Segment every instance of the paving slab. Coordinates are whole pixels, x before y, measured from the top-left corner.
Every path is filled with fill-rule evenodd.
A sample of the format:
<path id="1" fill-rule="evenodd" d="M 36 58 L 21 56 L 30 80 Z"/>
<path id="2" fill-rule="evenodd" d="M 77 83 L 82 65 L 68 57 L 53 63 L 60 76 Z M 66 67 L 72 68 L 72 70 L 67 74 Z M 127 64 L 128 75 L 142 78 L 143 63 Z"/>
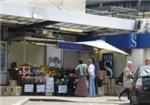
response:
<path id="1" fill-rule="evenodd" d="M 0 105 L 86 105 L 84 104 L 89 105 L 130 105 L 128 104 L 129 102 L 126 97 L 122 97 L 121 101 L 120 99 L 119 101 L 118 97 L 114 96 L 109 96 L 93 97 L 66 97 L 50 96 L 7 96 L 3 97 L 0 97 Z"/>

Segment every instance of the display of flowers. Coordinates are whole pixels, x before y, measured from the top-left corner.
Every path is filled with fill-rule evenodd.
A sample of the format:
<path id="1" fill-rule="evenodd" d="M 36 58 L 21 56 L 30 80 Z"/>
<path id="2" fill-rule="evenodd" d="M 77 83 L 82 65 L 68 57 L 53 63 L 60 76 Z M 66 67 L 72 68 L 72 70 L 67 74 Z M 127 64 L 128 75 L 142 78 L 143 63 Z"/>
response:
<path id="1" fill-rule="evenodd" d="M 54 76 L 58 75 L 59 68 L 50 67 L 47 65 L 43 65 L 41 66 L 40 67 L 42 72 L 49 75 Z"/>
<path id="2" fill-rule="evenodd" d="M 23 78 L 22 79 L 22 84 L 34 84 L 35 82 L 35 77 L 28 76 Z"/>
<path id="3" fill-rule="evenodd" d="M 69 80 L 68 79 L 65 75 L 63 78 L 60 78 L 55 81 L 55 84 L 60 85 L 67 85 Z"/>

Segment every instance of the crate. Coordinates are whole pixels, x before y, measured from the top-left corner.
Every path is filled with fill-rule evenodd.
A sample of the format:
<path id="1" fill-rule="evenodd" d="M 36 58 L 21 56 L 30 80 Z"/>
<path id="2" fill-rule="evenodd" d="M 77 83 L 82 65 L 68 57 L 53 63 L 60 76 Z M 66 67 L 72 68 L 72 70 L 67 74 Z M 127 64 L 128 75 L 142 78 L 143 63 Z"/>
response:
<path id="1" fill-rule="evenodd" d="M 114 87 L 116 86 L 115 79 L 108 79 L 108 86 L 109 88 Z"/>
<path id="2" fill-rule="evenodd" d="M 110 87 L 109 91 L 109 95 L 116 95 L 115 88 L 117 87 Z"/>
<path id="3" fill-rule="evenodd" d="M 22 87 L 18 86 L 11 86 L 10 89 L 10 95 L 13 96 L 17 96 L 21 95 L 22 89 Z"/>
<path id="4" fill-rule="evenodd" d="M 115 83 L 116 80 L 115 79 L 111 79 L 111 87 L 115 87 L 116 85 L 116 81 Z"/>
<path id="5" fill-rule="evenodd" d="M 103 81 L 102 82 L 103 84 L 107 84 L 108 82 L 108 76 L 105 76 Z"/>
<path id="6" fill-rule="evenodd" d="M 10 87 L 9 86 L 5 86 L 3 89 L 3 95 L 5 96 L 9 96 L 10 94 Z"/>
<path id="7" fill-rule="evenodd" d="M 103 70 L 99 71 L 98 72 L 98 76 L 103 77 L 107 76 L 107 72 L 105 71 L 101 71 Z"/>
<path id="8" fill-rule="evenodd" d="M 10 86 L 17 86 L 17 81 L 15 80 L 10 80 Z"/>
<path id="9" fill-rule="evenodd" d="M 5 86 L 0 86 L 0 96 L 2 96 L 5 88 Z"/>
<path id="10" fill-rule="evenodd" d="M 104 89 L 104 94 L 107 95 L 109 94 L 108 87 L 108 85 L 103 85 Z"/>
<path id="11" fill-rule="evenodd" d="M 104 96 L 105 91 L 105 87 L 98 87 L 98 96 Z"/>

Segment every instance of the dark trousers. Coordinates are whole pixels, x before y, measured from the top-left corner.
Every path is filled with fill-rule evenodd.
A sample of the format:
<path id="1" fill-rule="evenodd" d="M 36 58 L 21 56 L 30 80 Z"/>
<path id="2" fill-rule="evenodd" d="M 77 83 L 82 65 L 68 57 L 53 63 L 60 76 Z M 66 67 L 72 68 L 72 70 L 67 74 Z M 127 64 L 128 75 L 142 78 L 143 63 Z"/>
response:
<path id="1" fill-rule="evenodd" d="M 121 97 L 125 92 L 127 95 L 129 100 L 130 98 L 130 90 L 131 89 L 125 88 L 119 93 L 119 97 Z"/>

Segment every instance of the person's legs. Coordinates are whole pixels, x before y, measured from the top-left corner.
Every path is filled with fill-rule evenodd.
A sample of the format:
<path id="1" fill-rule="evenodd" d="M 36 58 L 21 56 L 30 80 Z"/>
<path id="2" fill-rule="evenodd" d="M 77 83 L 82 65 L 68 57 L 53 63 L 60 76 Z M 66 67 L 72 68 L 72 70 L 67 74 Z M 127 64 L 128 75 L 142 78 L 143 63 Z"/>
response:
<path id="1" fill-rule="evenodd" d="M 130 99 L 130 89 L 127 89 L 127 93 L 126 91 L 129 101 Z"/>
<path id="2" fill-rule="evenodd" d="M 128 90 L 125 88 L 119 93 L 119 100 L 123 94 L 126 93 L 127 93 Z"/>
<path id="3" fill-rule="evenodd" d="M 98 84 L 98 80 L 96 76 L 95 79 L 95 92 L 97 96 L 98 92 L 98 88 L 97 90 Z"/>
<path id="4" fill-rule="evenodd" d="M 96 96 L 96 92 L 95 85 L 95 76 L 93 76 L 92 81 L 92 96 Z"/>
<path id="5" fill-rule="evenodd" d="M 89 77 L 89 96 L 92 96 L 92 77 Z"/>

